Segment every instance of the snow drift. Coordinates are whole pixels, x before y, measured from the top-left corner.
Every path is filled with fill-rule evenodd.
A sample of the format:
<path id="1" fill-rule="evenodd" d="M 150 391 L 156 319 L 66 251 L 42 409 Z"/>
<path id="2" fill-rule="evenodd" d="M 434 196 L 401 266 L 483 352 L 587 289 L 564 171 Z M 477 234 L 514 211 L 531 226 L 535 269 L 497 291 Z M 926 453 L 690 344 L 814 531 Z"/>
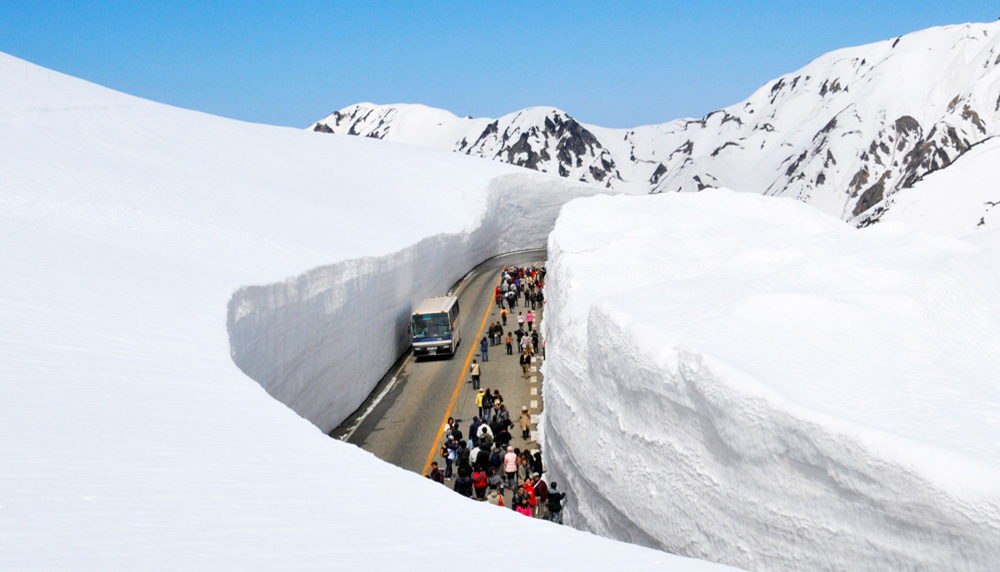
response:
<path id="1" fill-rule="evenodd" d="M 0 569 L 9 570 L 210 569 L 438 569 L 443 557 L 469 561 L 482 557 L 478 544 L 456 542 L 444 530 L 474 531 L 512 549 L 531 546 L 530 569 L 600 568 L 714 570 L 722 568 L 610 541 L 473 502 L 328 436 L 272 398 L 233 364 L 227 320 L 237 336 L 232 348 L 248 368 L 261 366 L 248 349 L 253 344 L 283 360 L 290 344 L 311 338 L 302 331 L 273 332 L 277 325 L 330 337 L 328 327 L 339 328 L 338 343 L 374 360 L 366 345 L 385 342 L 351 334 L 356 324 L 306 316 L 313 298 L 329 306 L 334 320 L 353 317 L 337 307 L 358 307 L 376 323 L 392 324 L 409 298 L 448 283 L 469 259 L 539 239 L 554 207 L 519 204 L 517 195 L 553 190 L 566 196 L 587 192 L 505 166 L 384 142 L 331 137 L 222 119 L 133 98 L 0 54 L 0 338 Z M 498 221 L 520 207 L 538 223 Z M 296 364 L 315 373 L 313 358 L 303 351 Z M 408 269 L 437 276 L 409 282 Z M 263 327 L 256 341 L 246 319 Z M 302 389 L 326 398 L 331 390 Z M 276 370 L 278 378 L 299 379 Z"/>
<path id="2" fill-rule="evenodd" d="M 1000 249 L 980 235 L 980 245 L 905 231 L 899 224 L 856 230 L 799 202 L 712 190 L 696 194 L 582 199 L 566 205 L 550 238 L 547 318 L 549 359 L 545 363 L 544 445 L 551 471 L 575 493 L 567 508 L 572 526 L 696 557 L 757 570 L 993 570 L 1000 559 L 1000 391 L 995 375 L 1000 367 Z"/>

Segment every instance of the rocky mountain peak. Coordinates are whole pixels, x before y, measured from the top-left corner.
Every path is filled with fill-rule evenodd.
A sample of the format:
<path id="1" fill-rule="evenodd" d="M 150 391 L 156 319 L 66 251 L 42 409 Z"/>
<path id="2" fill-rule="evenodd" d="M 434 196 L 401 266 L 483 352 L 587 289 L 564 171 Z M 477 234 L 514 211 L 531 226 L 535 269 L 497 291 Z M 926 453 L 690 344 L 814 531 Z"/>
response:
<path id="1" fill-rule="evenodd" d="M 873 44 L 830 52 L 795 72 L 768 82 L 743 102 L 698 118 L 623 130 L 587 125 L 556 108 L 529 108 L 498 118 L 459 118 L 447 112 L 422 106 L 360 104 L 339 110 L 310 127 L 317 131 L 374 137 L 422 144 L 509 163 L 626 192 L 698 191 L 707 187 L 723 186 L 742 191 L 796 198 L 861 226 L 875 222 L 892 205 L 894 195 L 912 187 L 929 174 L 946 168 L 975 146 L 995 136 L 1000 128 L 1000 22 L 934 28 Z"/>

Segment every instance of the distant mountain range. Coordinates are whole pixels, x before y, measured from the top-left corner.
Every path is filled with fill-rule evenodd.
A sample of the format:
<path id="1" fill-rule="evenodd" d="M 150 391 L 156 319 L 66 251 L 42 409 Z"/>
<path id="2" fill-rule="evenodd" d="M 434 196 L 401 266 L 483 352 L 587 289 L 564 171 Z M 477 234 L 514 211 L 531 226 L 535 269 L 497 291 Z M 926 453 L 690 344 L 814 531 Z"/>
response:
<path id="1" fill-rule="evenodd" d="M 876 221 L 891 207 L 893 195 L 918 183 L 929 173 L 947 168 L 973 147 L 995 136 L 1000 128 L 1000 23 L 941 26 L 873 44 L 830 52 L 797 71 L 771 81 L 742 102 L 702 117 L 628 129 L 610 129 L 581 123 L 560 109 L 538 107 L 525 109 L 499 118 L 460 118 L 448 112 L 419 105 L 377 105 L 362 103 L 343 108 L 309 127 L 315 131 L 372 137 L 435 147 L 497 160 L 625 192 L 697 191 L 710 186 L 795 198 L 860 226 Z"/>

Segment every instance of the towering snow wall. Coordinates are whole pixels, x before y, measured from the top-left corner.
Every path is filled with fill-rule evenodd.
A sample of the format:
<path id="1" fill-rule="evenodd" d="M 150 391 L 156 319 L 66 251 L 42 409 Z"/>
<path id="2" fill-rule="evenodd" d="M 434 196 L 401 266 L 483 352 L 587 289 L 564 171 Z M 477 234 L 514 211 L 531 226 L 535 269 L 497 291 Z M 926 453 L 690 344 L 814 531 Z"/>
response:
<path id="1" fill-rule="evenodd" d="M 409 346 L 408 327 L 411 310 L 425 297 L 444 294 L 466 271 L 487 258 L 507 252 L 544 247 L 561 205 L 572 198 L 595 194 L 600 190 L 554 178 L 527 173 L 502 175 L 489 181 L 485 209 L 467 232 L 436 234 L 400 251 L 383 256 L 354 259 L 318 268 L 281 283 L 241 288 L 230 301 L 228 324 L 234 361 L 249 375 L 262 384 L 269 393 L 327 432 L 336 427 L 365 400 L 382 375 Z M 377 232 L 393 232 L 380 227 Z"/>
<path id="2" fill-rule="evenodd" d="M 596 533 L 753 570 L 995 570 L 1000 558 L 1000 393 L 1000 294 L 1000 236 L 978 235 L 978 244 L 906 232 L 901 225 L 857 230 L 795 201 L 712 190 L 696 194 L 599 197 L 567 203 L 550 238 L 543 436 L 550 472 L 570 493 L 568 523 Z"/>

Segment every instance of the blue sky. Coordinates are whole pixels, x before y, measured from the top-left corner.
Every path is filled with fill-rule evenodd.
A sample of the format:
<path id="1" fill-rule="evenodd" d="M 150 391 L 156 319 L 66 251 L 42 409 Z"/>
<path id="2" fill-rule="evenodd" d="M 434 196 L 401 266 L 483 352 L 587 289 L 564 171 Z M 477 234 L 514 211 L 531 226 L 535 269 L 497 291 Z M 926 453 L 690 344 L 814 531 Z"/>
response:
<path id="1" fill-rule="evenodd" d="M 792 71 L 830 50 L 882 40 L 928 27 L 968 22 L 990 22 L 1000 16 L 1000 7 L 988 1 L 888 2 L 557 2 L 229 2 L 215 1 L 131 2 L 99 1 L 52 2 L 0 0 L 0 51 L 142 97 L 243 120 L 302 127 L 339 108 L 359 101 L 422 103 L 462 115 L 499 116 L 532 105 L 554 105 L 587 123 L 613 127 L 629 127 L 700 115 L 740 101 L 769 80 Z"/>

